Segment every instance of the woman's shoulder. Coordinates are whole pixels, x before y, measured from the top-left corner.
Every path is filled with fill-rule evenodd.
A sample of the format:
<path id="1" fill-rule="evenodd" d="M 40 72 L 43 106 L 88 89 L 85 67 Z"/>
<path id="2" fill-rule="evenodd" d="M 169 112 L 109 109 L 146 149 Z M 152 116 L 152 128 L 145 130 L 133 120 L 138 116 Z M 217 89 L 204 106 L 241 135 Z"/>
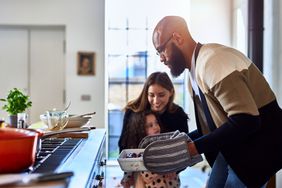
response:
<path id="1" fill-rule="evenodd" d="M 178 105 L 175 104 L 174 108 L 173 106 L 173 110 L 168 110 L 168 109 L 163 113 L 159 115 L 159 116 L 160 119 L 173 120 L 171 119 L 175 120 L 182 119 L 180 120 L 185 119 L 189 119 L 188 116 L 183 109 L 183 108 Z"/>
<path id="2" fill-rule="evenodd" d="M 125 109 L 123 118 L 125 122 L 126 119 L 126 122 L 129 118 L 130 120 L 130 118 L 134 112 L 130 109 Z"/>
<path id="3" fill-rule="evenodd" d="M 174 103 L 173 104 L 173 111 L 170 113 L 174 114 L 185 115 L 187 116 L 187 115 L 182 107 Z"/>
<path id="4" fill-rule="evenodd" d="M 184 111 L 182 107 L 177 104 L 173 103 L 173 106 L 176 110 L 180 111 Z"/>

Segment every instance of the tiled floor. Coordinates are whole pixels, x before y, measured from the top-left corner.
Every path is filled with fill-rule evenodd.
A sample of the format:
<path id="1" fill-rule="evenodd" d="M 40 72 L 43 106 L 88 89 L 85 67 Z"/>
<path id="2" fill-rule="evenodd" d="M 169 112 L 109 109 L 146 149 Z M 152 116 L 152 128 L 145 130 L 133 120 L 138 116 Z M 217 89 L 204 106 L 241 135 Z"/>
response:
<path id="1" fill-rule="evenodd" d="M 202 162 L 192 167 L 188 167 L 186 170 L 181 172 L 180 174 L 181 184 L 181 188 L 204 188 L 205 186 L 206 180 L 207 182 L 209 171 L 210 173 L 210 168 L 208 167 L 206 162 Z M 120 185 L 120 181 L 123 175 L 123 172 L 117 164 L 115 165 L 108 165 L 106 171 L 106 188 L 114 188 L 123 187 Z"/>

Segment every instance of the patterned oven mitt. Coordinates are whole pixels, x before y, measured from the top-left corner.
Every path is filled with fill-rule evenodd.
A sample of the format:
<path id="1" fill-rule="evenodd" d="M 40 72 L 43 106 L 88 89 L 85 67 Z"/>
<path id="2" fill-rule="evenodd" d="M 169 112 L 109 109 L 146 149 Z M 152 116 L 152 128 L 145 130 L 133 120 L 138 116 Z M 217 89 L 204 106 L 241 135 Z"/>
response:
<path id="1" fill-rule="evenodd" d="M 174 137 L 180 133 L 178 130 L 177 131 L 164 133 L 159 134 L 155 135 L 150 135 L 143 138 L 139 144 L 138 148 L 145 148 L 151 143 L 155 141 L 162 140 L 167 140 L 171 138 L 172 137 Z"/>
<path id="2" fill-rule="evenodd" d="M 165 173 L 176 172 L 181 170 L 189 166 L 192 166 L 199 162 L 201 162 L 203 159 L 201 155 L 194 156 L 190 156 L 187 145 L 187 143 L 192 141 L 185 132 L 179 133 L 179 131 L 174 133 L 167 139 L 154 139 L 157 141 L 153 141 L 146 145 L 143 156 L 144 164 L 147 169 L 152 172 L 159 173 Z"/>

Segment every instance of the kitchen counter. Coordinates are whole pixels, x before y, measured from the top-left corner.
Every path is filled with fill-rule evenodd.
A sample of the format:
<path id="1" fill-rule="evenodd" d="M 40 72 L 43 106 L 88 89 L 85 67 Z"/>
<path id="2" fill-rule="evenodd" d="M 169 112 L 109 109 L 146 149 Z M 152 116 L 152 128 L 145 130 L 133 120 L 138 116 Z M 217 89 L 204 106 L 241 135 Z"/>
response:
<path id="1" fill-rule="evenodd" d="M 62 165 L 57 168 L 56 172 L 73 171 L 75 175 L 71 179 L 68 188 L 89 187 L 98 186 L 99 181 L 104 179 L 99 178 L 104 178 L 105 172 L 105 161 L 106 163 L 105 149 L 106 129 L 95 129 L 90 131 L 88 138 L 83 140 L 83 141 L 79 146 L 66 161 Z"/>
<path id="2" fill-rule="evenodd" d="M 89 131 L 88 138 L 82 140 L 82 141 L 68 157 L 64 160 L 60 166 L 56 168 L 55 172 L 61 172 L 72 171 L 74 174 L 69 180 L 67 188 L 92 188 L 105 187 L 105 180 L 106 160 L 105 149 L 106 129 L 94 129 Z M 49 188 L 62 188 L 66 187 L 65 181 L 54 181 L 50 182 L 33 184 L 32 186 L 23 185 L 21 186 L 9 186 L 12 187 L 29 187 L 36 188 L 34 187 Z"/>

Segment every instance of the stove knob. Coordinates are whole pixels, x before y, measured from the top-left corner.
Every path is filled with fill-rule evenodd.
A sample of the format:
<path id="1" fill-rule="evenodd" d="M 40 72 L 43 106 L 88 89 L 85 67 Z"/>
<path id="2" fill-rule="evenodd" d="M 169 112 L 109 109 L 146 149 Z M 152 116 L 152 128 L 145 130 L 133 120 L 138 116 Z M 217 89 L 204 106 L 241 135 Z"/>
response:
<path id="1" fill-rule="evenodd" d="M 100 166 L 102 166 L 106 165 L 106 158 L 105 160 L 100 162 Z"/>
<path id="2" fill-rule="evenodd" d="M 95 179 L 101 181 L 105 178 L 104 177 L 103 175 L 96 175 Z"/>

